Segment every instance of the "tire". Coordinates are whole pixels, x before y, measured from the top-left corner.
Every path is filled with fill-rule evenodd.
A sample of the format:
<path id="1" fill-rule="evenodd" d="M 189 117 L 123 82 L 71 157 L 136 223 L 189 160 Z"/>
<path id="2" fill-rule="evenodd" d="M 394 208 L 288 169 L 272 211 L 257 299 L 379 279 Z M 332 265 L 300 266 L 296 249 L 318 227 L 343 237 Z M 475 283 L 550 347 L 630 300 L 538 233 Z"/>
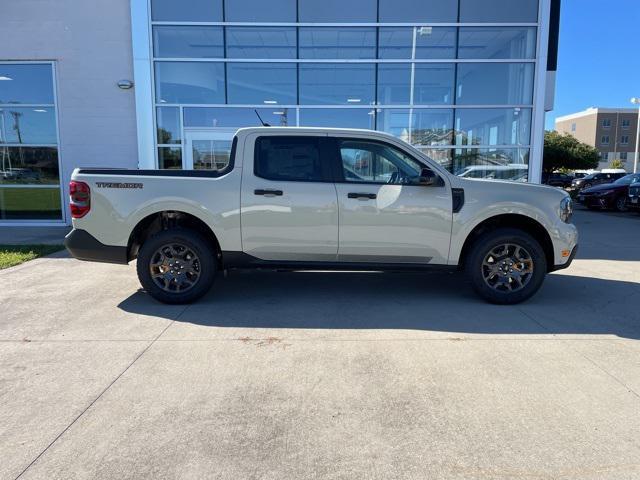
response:
<path id="1" fill-rule="evenodd" d="M 625 212 L 628 210 L 626 198 L 622 196 L 616 198 L 614 203 L 614 207 L 616 211 L 621 212 Z"/>
<path id="2" fill-rule="evenodd" d="M 490 303 L 507 305 L 520 303 L 526 300 L 536 293 L 542 284 L 547 272 L 547 261 L 542 247 L 532 236 L 521 230 L 512 228 L 501 228 L 484 233 L 476 239 L 471 248 L 465 264 L 466 273 L 476 293 Z M 507 276 L 503 276 L 491 271 L 497 268 L 510 268 L 509 264 L 514 258 L 503 259 L 498 255 L 491 255 L 496 252 L 501 252 L 505 245 L 509 245 L 506 254 L 515 256 L 515 247 L 521 247 L 517 257 L 525 261 L 513 262 L 520 267 L 513 266 L 509 272 L 505 272 Z M 529 269 L 530 273 L 511 273 Z M 512 281 L 505 282 L 508 275 L 513 275 Z M 484 263 L 485 259 L 489 259 L 488 263 Z"/>
<path id="3" fill-rule="evenodd" d="M 169 304 L 181 304 L 193 302 L 207 293 L 213 284 L 217 268 L 215 251 L 211 244 L 198 232 L 187 229 L 176 228 L 160 232 L 145 241 L 139 251 L 137 262 L 137 272 L 139 280 L 142 286 L 152 297 L 161 302 Z"/>

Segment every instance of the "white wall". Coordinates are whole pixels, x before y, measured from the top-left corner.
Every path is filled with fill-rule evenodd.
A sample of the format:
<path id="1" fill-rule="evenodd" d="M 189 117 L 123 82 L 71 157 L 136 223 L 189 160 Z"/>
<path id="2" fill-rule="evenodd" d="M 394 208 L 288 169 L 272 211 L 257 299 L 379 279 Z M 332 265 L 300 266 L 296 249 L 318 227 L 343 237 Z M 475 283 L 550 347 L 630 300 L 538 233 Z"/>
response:
<path id="1" fill-rule="evenodd" d="M 56 64 L 61 167 L 60 180 L 66 188 L 72 169 L 78 166 L 99 166 L 137 168 L 137 142 L 134 91 L 118 89 L 117 82 L 122 79 L 133 79 L 131 39 L 131 22 L 129 0 L 0 0 L 0 60 L 55 60 Z M 67 199 L 66 190 L 63 198 Z"/>

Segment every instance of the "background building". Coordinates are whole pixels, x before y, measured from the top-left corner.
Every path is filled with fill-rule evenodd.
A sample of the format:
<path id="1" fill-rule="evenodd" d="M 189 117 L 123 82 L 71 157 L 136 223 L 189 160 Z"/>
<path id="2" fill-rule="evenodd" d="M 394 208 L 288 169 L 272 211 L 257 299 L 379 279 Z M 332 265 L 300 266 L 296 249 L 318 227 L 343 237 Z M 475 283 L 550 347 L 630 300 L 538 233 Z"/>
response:
<path id="1" fill-rule="evenodd" d="M 600 156 L 599 169 L 610 167 L 612 161 L 620 160 L 627 171 L 632 173 L 635 158 L 637 154 L 635 150 L 638 118 L 638 110 L 630 108 L 609 109 L 592 107 L 584 111 L 556 118 L 555 129 L 561 133 L 568 133 L 581 141 L 598 149 Z"/>
<path id="2" fill-rule="evenodd" d="M 65 189 L 72 169 L 78 166 L 145 168 L 215 168 L 215 159 L 229 154 L 231 136 L 238 127 L 258 125 L 255 109 L 266 122 L 274 125 L 372 128 L 389 132 L 413 144 L 457 174 L 474 165 L 515 166 L 511 169 L 497 169 L 503 177 L 540 180 L 545 111 L 552 108 L 559 14 L 559 0 L 217 0 L 59 0 L 24 0 L 4 4 L 0 32 L 0 151 L 3 172 L 0 182 L 0 222 L 67 222 Z"/>

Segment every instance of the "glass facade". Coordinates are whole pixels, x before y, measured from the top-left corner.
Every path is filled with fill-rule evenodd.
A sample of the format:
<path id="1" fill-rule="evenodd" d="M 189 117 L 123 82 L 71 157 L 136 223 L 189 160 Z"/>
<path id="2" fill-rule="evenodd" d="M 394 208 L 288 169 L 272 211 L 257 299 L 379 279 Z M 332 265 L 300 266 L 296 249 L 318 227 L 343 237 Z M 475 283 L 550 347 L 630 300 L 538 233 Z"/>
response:
<path id="1" fill-rule="evenodd" d="M 263 120 L 273 125 L 369 128 L 388 132 L 410 143 L 458 175 L 526 180 L 534 110 L 534 91 L 538 29 L 538 0 L 273 0 L 186 0 L 178 5 L 168 0 L 151 0 L 150 25 L 153 48 L 157 165 L 161 168 L 181 168 L 198 163 L 187 148 L 191 130 L 221 130 L 260 125 L 255 109 Z"/>
<path id="2" fill-rule="evenodd" d="M 31 220 L 62 220 L 55 95 L 53 73 L 53 63 L 0 63 L 0 221 Z"/>

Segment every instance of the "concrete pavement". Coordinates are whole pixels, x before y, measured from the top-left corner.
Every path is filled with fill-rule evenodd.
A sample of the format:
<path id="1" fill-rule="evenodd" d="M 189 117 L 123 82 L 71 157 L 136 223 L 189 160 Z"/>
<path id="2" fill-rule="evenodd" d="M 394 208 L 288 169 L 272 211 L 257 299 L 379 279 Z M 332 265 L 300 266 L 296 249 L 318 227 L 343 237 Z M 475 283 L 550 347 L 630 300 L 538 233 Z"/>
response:
<path id="1" fill-rule="evenodd" d="M 162 306 L 140 291 L 133 267 L 84 263 L 68 258 L 42 258 L 0 273 L 0 478 L 250 478 L 581 479 L 640 479 L 640 244 L 640 216 L 578 211 L 575 218 L 582 235 L 580 254 L 571 269 L 550 275 L 536 298 L 513 308 L 482 303 L 458 274 L 307 273 L 231 272 L 202 301 L 190 306 Z"/>

